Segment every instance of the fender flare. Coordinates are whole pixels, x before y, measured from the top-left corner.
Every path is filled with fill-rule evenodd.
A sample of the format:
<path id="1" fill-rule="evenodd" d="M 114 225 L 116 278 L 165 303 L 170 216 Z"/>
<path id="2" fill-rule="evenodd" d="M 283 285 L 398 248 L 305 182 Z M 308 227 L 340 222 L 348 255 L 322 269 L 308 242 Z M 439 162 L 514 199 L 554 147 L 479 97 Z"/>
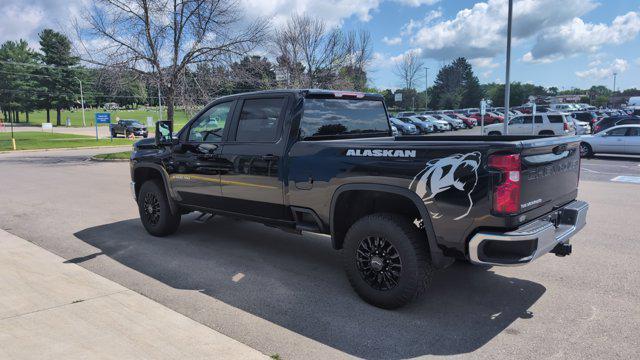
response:
<path id="1" fill-rule="evenodd" d="M 420 213 L 423 221 L 427 239 L 433 264 L 437 268 L 442 268 L 446 267 L 452 263 L 454 259 L 444 255 L 441 249 L 437 245 L 436 236 L 433 225 L 426 206 L 417 194 L 409 189 L 397 186 L 381 184 L 353 183 L 339 186 L 334 192 L 331 200 L 330 215 L 329 219 L 330 223 L 330 231 L 334 247 L 335 249 L 334 214 L 337 200 L 342 193 L 355 190 L 374 191 L 384 192 L 402 196 L 412 201 Z"/>
<path id="2" fill-rule="evenodd" d="M 160 173 L 170 208 L 173 213 L 178 213 L 178 206 L 175 200 L 174 194 L 171 189 L 169 183 L 169 176 L 165 169 L 161 166 L 157 164 L 153 163 L 137 163 L 133 165 L 132 173 L 132 177 L 135 182 L 135 170 L 142 168 L 147 168 L 152 169 Z M 137 199 L 137 193 L 136 196 Z"/>

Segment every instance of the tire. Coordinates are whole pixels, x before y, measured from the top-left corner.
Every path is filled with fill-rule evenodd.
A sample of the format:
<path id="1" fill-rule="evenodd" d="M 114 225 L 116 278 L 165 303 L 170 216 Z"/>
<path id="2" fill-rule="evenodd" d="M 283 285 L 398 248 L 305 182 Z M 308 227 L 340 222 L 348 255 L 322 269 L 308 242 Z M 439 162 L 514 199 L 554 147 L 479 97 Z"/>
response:
<path id="1" fill-rule="evenodd" d="M 592 147 L 587 143 L 583 142 L 581 142 L 579 152 L 580 150 L 580 156 L 584 158 L 592 157 L 594 154 Z"/>
<path id="2" fill-rule="evenodd" d="M 425 291 L 433 276 L 434 271 L 428 249 L 426 236 L 409 220 L 397 214 L 383 213 L 378 213 L 363 217 L 354 223 L 346 234 L 342 251 L 343 264 L 349 281 L 356 293 L 365 301 L 375 306 L 386 309 L 393 309 L 401 307 L 412 301 Z M 378 253 L 374 249 L 378 247 L 387 251 Z M 380 276 L 387 273 L 386 277 Z"/>
<path id="3" fill-rule="evenodd" d="M 116 138 L 117 136 L 117 132 L 116 134 L 115 130 L 111 130 L 111 136 L 112 138 Z"/>
<path id="4" fill-rule="evenodd" d="M 500 136 L 501 134 L 500 132 L 496 131 L 492 131 L 487 134 L 490 136 Z"/>
<path id="5" fill-rule="evenodd" d="M 181 218 L 180 214 L 174 214 L 171 210 L 163 184 L 158 180 L 150 180 L 143 183 L 138 196 L 138 205 L 141 222 L 149 234 L 160 237 L 175 233 L 179 226 Z"/>

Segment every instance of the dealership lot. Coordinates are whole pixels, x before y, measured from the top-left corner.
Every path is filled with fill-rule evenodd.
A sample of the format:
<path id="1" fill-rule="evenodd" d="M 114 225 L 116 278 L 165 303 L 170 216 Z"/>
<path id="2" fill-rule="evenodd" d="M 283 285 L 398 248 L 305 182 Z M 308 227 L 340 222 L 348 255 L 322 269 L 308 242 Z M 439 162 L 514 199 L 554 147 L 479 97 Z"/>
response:
<path id="1" fill-rule="evenodd" d="M 105 150 L 78 150 L 0 154 L 0 173 L 4 174 L 1 193 L 0 227 L 89 270 L 103 276 L 237 340 L 269 355 L 277 353 L 283 358 L 403 358 L 430 355 L 454 355 L 467 358 L 525 357 L 600 358 L 634 358 L 640 349 L 636 336 L 640 317 L 640 280 L 637 205 L 640 201 L 640 185 L 610 181 L 619 176 L 640 176 L 640 158 L 604 157 L 582 160 L 580 198 L 590 203 L 588 226 L 573 240 L 575 254 L 561 259 L 550 254 L 527 266 L 508 268 L 481 268 L 458 263 L 437 275 L 427 295 L 415 303 L 396 311 L 386 311 L 364 304 L 351 290 L 342 273 L 340 263 L 327 238 L 311 234 L 297 236 L 257 224 L 219 217 L 204 225 L 194 222 L 194 214 L 186 217 L 177 235 L 157 239 L 148 235 L 139 223 L 136 207 L 129 194 L 129 164 L 88 162 L 88 156 Z"/>

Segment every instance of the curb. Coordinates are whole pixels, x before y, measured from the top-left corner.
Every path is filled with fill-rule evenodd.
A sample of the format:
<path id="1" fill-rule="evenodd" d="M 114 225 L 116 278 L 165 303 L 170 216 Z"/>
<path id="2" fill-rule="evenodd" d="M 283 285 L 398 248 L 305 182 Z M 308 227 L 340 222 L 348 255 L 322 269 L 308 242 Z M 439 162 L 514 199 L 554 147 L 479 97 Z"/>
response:
<path id="1" fill-rule="evenodd" d="M 56 148 L 38 149 L 16 150 L 6 150 L 0 151 L 0 154 L 11 153 L 18 153 L 37 152 L 48 151 L 67 150 L 71 150 L 94 149 L 100 149 L 119 148 L 123 148 L 129 145 L 109 145 L 107 146 L 91 146 L 85 147 L 63 148 Z"/>

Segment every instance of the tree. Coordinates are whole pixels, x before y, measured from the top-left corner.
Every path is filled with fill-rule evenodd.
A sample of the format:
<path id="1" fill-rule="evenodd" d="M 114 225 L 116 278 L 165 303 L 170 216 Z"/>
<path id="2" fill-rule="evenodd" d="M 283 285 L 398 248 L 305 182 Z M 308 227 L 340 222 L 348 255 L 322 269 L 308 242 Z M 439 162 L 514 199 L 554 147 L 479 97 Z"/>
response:
<path id="1" fill-rule="evenodd" d="M 50 29 L 45 29 L 39 35 L 43 61 L 46 66 L 40 68 L 39 72 L 42 80 L 41 83 L 47 90 L 43 103 L 47 111 L 47 122 L 50 122 L 50 117 L 49 110 L 54 107 L 56 111 L 56 125 L 61 126 L 61 112 L 63 108 L 71 106 L 75 103 L 79 85 L 75 77 L 74 71 L 79 63 L 79 58 L 71 55 L 71 41 L 63 34 Z"/>
<path id="2" fill-rule="evenodd" d="M 26 121 L 29 122 L 29 113 L 35 109 L 37 105 L 37 97 L 39 89 L 35 67 L 37 59 L 37 54 L 29 48 L 26 41 L 22 39 L 18 41 L 7 41 L 0 46 L 0 107 L 8 120 L 19 122 L 19 112 L 25 112 Z"/>
<path id="3" fill-rule="evenodd" d="M 261 89 L 267 89 L 272 88 L 275 84 L 276 78 L 275 76 L 274 65 L 266 58 L 254 55 L 255 56 L 246 56 L 239 62 L 232 63 L 230 69 L 231 75 L 235 82 L 234 86 L 234 90 L 243 91 L 249 91 Z"/>
<path id="4" fill-rule="evenodd" d="M 243 56 L 253 49 L 264 40 L 267 23 L 261 19 L 240 23 L 242 15 L 236 2 L 231 0 L 140 0 L 127 2 L 120 0 L 97 0 L 95 5 L 87 11 L 86 21 L 90 25 L 89 29 L 83 29 L 77 23 L 76 28 L 83 48 L 88 49 L 84 55 L 86 61 L 107 66 L 121 65 L 142 73 L 149 71 L 153 74 L 164 95 L 168 120 L 172 121 L 174 117 L 175 98 L 181 82 L 186 75 L 189 67 L 203 63 L 227 64 L 232 58 Z M 97 38 L 103 41 L 100 49 L 90 48 L 89 41 Z"/>
<path id="5" fill-rule="evenodd" d="M 339 29 L 327 29 L 326 23 L 320 19 L 305 14 L 301 15 L 294 14 L 286 24 L 275 32 L 272 43 L 272 50 L 278 62 L 278 71 L 284 75 L 289 86 L 317 87 L 330 88 L 342 88 L 347 87 L 359 90 L 366 86 L 366 66 L 371 58 L 371 42 L 369 32 L 355 31 L 345 34 Z"/>
<path id="6" fill-rule="evenodd" d="M 465 58 L 458 58 L 448 65 L 441 68 L 437 75 L 433 86 L 433 90 L 430 90 L 430 100 L 429 107 L 443 109 L 453 109 L 461 107 L 477 107 L 483 96 L 483 92 L 478 80 L 474 74 L 471 66 Z"/>
<path id="7" fill-rule="evenodd" d="M 396 64 L 394 70 L 394 74 L 400 78 L 404 89 L 414 89 L 416 85 L 416 82 L 420 80 L 422 76 L 423 61 L 419 57 L 417 53 L 411 51 L 404 54 L 400 60 Z"/>

